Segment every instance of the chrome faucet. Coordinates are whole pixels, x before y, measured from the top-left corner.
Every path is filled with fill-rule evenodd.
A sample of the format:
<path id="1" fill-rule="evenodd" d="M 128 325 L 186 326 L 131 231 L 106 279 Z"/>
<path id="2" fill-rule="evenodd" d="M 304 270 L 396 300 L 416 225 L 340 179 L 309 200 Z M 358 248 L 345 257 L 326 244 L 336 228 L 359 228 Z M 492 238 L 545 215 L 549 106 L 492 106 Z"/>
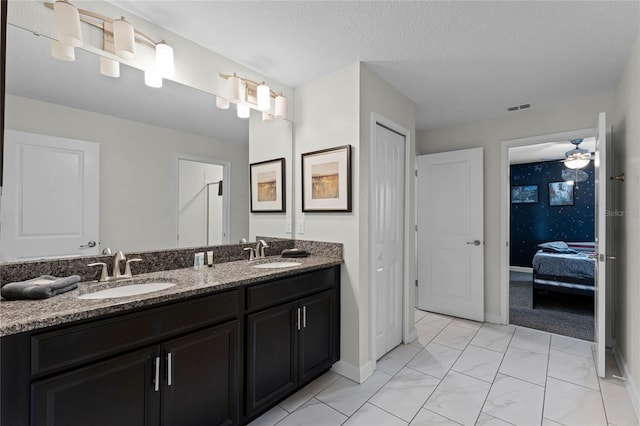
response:
<path id="1" fill-rule="evenodd" d="M 102 268 L 100 277 L 98 282 L 112 281 L 120 279 L 130 278 L 133 276 L 130 265 L 133 262 L 139 262 L 143 259 L 136 258 L 127 260 L 126 257 L 122 251 L 118 251 L 113 257 L 112 262 L 112 276 L 108 276 L 107 266 L 105 262 L 97 262 L 88 264 L 87 266 L 101 266 Z M 126 261 L 125 272 L 123 275 L 120 271 L 120 265 L 121 261 Z"/>
<path id="2" fill-rule="evenodd" d="M 265 258 L 265 248 L 267 248 L 270 246 L 263 240 L 259 240 L 257 243 L 255 251 L 256 258 Z"/>

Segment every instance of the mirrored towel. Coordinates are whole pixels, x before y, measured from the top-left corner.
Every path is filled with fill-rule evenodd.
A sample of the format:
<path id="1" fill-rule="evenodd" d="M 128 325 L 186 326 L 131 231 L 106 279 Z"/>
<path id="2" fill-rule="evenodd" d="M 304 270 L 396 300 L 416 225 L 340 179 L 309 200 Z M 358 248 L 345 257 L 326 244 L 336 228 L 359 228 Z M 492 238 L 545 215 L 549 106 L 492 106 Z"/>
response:
<path id="1" fill-rule="evenodd" d="M 78 282 L 82 279 L 77 275 L 73 275 L 66 277 L 56 277 L 48 275 L 44 275 L 37 278 L 19 282 L 15 282 L 4 285 L 0 291 L 1 296 L 7 300 L 28 299 L 44 299 L 72 290 L 78 287 Z"/>

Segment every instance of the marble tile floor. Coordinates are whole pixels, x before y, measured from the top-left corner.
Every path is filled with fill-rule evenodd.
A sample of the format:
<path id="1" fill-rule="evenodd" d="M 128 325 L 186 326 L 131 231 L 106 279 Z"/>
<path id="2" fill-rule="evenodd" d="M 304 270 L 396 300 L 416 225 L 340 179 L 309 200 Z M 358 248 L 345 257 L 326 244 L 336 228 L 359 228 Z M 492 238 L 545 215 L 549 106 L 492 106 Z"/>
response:
<path id="1" fill-rule="evenodd" d="M 621 376 L 611 353 L 607 359 L 607 379 L 597 378 L 592 343 L 525 328 L 474 322 L 416 310 L 416 330 L 419 337 L 409 345 L 400 345 L 378 361 L 376 372 L 361 385 L 333 372 L 326 373 L 251 423 L 250 426 L 297 426 L 308 425 L 389 426 L 401 425 L 422 426 L 478 425 L 487 426 L 513 425 L 520 426 L 640 426 L 623 383 L 611 375 Z"/>

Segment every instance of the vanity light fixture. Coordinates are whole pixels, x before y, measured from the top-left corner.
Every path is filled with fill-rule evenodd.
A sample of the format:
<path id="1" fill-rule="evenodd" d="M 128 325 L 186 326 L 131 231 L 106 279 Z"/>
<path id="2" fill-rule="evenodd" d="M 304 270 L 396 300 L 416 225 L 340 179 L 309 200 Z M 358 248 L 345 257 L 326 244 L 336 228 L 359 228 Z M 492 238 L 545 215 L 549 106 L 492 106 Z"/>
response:
<path id="1" fill-rule="evenodd" d="M 52 56 L 60 60 L 71 61 L 75 60 L 74 48 L 82 46 L 82 36 L 81 21 L 103 31 L 103 50 L 125 60 L 131 60 L 135 58 L 137 44 L 148 46 L 155 50 L 155 62 L 149 66 L 145 72 L 145 83 L 152 87 L 162 87 L 162 78 L 174 78 L 174 64 L 173 49 L 163 41 L 156 41 L 147 35 L 136 29 L 124 17 L 114 20 L 94 12 L 77 8 L 67 0 L 58 0 L 53 3 L 44 2 L 44 6 L 53 10 L 58 40 L 51 43 Z M 100 57 L 100 70 L 102 74 L 111 77 L 120 77 L 119 62 L 107 56 Z"/>
<path id="2" fill-rule="evenodd" d="M 263 121 L 271 121 L 274 117 L 279 118 L 286 118 L 286 99 L 282 94 L 278 94 L 272 90 L 264 81 L 260 83 L 234 74 L 219 74 L 220 77 L 228 81 L 228 99 L 218 96 L 216 100 L 216 106 L 221 109 L 227 109 L 229 103 L 233 103 L 237 105 L 238 113 L 238 117 L 245 118 L 249 117 L 252 108 L 263 112 L 262 117 Z M 274 99 L 273 106 L 273 114 L 270 113 L 272 105 L 271 99 Z"/>

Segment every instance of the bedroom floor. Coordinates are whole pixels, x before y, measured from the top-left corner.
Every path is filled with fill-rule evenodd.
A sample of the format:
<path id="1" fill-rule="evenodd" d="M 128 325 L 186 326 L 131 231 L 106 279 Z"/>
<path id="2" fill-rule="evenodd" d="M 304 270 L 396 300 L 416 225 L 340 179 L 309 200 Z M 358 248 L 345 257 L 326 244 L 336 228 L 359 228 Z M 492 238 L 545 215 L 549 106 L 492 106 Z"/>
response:
<path id="1" fill-rule="evenodd" d="M 417 340 L 408 345 L 401 345 L 383 357 L 377 364 L 377 371 L 361 385 L 332 372 L 326 373 L 254 421 L 250 426 L 325 425 L 369 426 L 422 425 L 519 425 L 635 426 L 639 424 L 623 383 L 611 375 L 621 375 L 610 353 L 607 359 L 607 379 L 599 379 L 596 374 L 591 343 L 526 328 L 474 322 L 416 310 Z"/>
<path id="2" fill-rule="evenodd" d="M 510 271 L 509 320 L 512 324 L 590 341 L 594 340 L 594 299 L 590 297 L 550 292 L 545 295 L 539 296 L 536 309 L 532 309 L 532 273 Z"/>

